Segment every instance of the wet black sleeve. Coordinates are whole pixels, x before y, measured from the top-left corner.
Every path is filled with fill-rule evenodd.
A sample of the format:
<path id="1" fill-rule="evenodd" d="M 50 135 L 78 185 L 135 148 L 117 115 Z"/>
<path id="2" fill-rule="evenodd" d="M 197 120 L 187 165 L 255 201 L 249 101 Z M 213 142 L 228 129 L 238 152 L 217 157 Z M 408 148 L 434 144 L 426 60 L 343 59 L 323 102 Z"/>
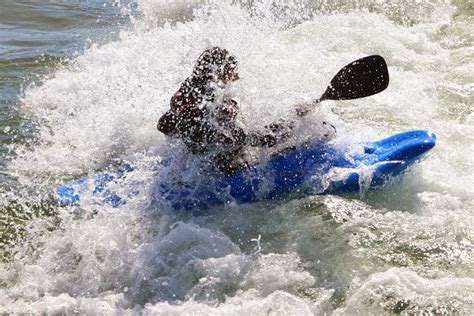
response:
<path id="1" fill-rule="evenodd" d="M 290 137 L 294 125 L 292 122 L 288 122 L 281 120 L 277 123 L 273 123 L 264 127 L 264 131 L 259 133 L 251 133 L 247 135 L 247 142 L 250 146 L 257 147 L 272 147 L 279 143 L 283 142 Z"/>
<path id="2" fill-rule="evenodd" d="M 277 143 L 277 139 L 274 135 L 270 134 L 252 133 L 250 133 L 247 137 L 247 142 L 250 146 L 255 147 L 272 147 Z"/>
<path id="3" fill-rule="evenodd" d="M 234 145 L 241 146 L 245 146 L 249 145 L 253 147 L 273 147 L 276 143 L 276 138 L 274 135 L 262 133 L 254 132 L 246 134 L 243 129 L 239 127 L 235 126 L 231 129 L 232 137 L 232 141 Z M 224 134 L 217 132 L 216 134 L 222 137 L 222 139 L 228 138 Z"/>

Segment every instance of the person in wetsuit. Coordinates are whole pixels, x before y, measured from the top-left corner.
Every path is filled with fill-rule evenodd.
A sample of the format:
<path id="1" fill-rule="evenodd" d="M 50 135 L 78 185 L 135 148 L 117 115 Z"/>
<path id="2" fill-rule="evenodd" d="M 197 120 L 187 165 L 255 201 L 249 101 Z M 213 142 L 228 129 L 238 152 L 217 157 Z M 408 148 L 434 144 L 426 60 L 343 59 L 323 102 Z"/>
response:
<path id="1" fill-rule="evenodd" d="M 192 73 L 181 85 L 179 89 L 172 97 L 170 103 L 170 109 L 159 119 L 157 127 L 159 131 L 171 137 L 181 139 L 191 153 L 208 157 L 218 170 L 230 174 L 248 167 L 244 154 L 246 146 L 263 147 L 272 147 L 288 138 L 294 125 L 292 122 L 281 122 L 265 126 L 263 133 L 247 133 L 237 125 L 236 119 L 239 112 L 239 107 L 236 101 L 226 96 L 220 96 L 218 92 L 229 83 L 238 80 L 239 76 L 237 68 L 238 64 L 236 58 L 225 49 L 213 47 L 204 51 L 197 60 Z"/>

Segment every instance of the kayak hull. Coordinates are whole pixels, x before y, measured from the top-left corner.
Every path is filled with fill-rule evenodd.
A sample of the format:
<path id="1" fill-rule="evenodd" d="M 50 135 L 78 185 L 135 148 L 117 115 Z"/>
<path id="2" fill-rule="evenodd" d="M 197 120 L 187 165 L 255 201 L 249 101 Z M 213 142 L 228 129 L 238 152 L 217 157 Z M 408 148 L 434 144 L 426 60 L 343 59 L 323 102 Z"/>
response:
<path id="1" fill-rule="evenodd" d="M 197 185 L 183 184 L 176 185 L 169 181 L 160 182 L 153 194 L 158 195 L 160 200 L 174 209 L 197 210 L 232 203 L 250 203 L 260 200 L 277 199 L 318 194 L 333 194 L 357 192 L 380 187 L 404 172 L 412 165 L 423 157 L 436 143 L 436 136 L 432 133 L 422 130 L 414 130 L 396 134 L 382 140 L 360 143 L 357 150 L 329 143 L 325 144 L 311 143 L 306 144 L 297 149 L 288 150 L 272 156 L 266 161 L 229 176 L 221 176 Z M 131 165 L 125 164 L 116 169 L 103 172 L 96 175 L 91 179 L 84 178 L 67 182 L 56 189 L 56 202 L 61 205 L 80 205 L 81 196 L 90 191 L 98 203 L 107 204 L 117 207 L 126 203 L 127 199 L 108 189 L 110 183 L 116 182 L 134 169 Z"/>

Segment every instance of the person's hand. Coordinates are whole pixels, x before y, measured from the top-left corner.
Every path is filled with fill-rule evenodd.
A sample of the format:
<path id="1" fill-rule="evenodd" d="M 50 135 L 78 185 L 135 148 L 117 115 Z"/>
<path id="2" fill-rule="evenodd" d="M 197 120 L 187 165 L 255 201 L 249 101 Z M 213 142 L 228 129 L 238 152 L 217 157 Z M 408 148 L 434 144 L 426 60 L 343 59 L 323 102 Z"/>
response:
<path id="1" fill-rule="evenodd" d="M 303 102 L 305 103 L 300 103 L 295 106 L 295 109 L 296 113 L 299 117 L 303 117 L 307 115 L 313 108 L 314 106 L 313 102 Z"/>
<path id="2" fill-rule="evenodd" d="M 200 111 L 193 100 L 189 98 L 185 98 L 182 93 L 178 91 L 178 92 L 175 93 L 171 99 L 170 103 L 171 111 L 179 118 L 184 118 L 188 117 L 193 116 L 199 111 Z"/>

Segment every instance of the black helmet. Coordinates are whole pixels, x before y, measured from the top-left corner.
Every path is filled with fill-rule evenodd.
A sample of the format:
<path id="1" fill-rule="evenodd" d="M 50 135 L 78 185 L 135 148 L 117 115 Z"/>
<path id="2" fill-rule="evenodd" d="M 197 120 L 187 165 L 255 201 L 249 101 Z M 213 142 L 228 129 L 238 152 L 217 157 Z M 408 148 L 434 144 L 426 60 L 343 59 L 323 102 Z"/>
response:
<path id="1" fill-rule="evenodd" d="M 227 73 L 231 70 L 237 67 L 237 59 L 225 49 L 218 47 L 213 47 L 205 50 L 199 57 L 195 65 L 192 76 L 197 78 L 215 81 L 219 80 L 224 78 Z"/>
<path id="2" fill-rule="evenodd" d="M 214 101 L 215 93 L 215 87 L 213 87 L 211 83 L 223 80 L 230 70 L 237 68 L 237 59 L 225 49 L 217 47 L 213 47 L 205 50 L 199 57 L 194 67 L 192 75 L 180 86 L 180 91 L 185 98 L 194 98 L 199 104 L 203 101 Z"/>

